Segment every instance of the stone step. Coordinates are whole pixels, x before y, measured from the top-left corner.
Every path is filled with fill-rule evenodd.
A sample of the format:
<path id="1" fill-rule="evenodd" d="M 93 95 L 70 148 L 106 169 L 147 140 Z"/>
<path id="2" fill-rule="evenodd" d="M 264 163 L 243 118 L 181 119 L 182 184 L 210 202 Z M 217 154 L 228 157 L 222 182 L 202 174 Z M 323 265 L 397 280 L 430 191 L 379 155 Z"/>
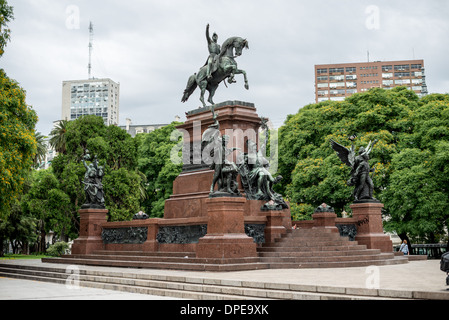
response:
<path id="1" fill-rule="evenodd" d="M 160 281 L 142 280 L 119 278 L 104 277 L 98 276 L 86 276 L 80 275 L 76 283 L 81 287 L 87 287 L 108 290 L 123 291 L 127 292 L 176 298 L 198 300 L 247 300 L 270 299 L 268 298 L 258 298 L 255 294 L 247 297 L 240 295 L 232 295 L 233 291 L 238 293 L 238 290 L 233 290 L 233 288 L 222 288 L 215 286 L 209 286 L 206 292 L 201 285 L 178 283 L 164 283 Z M 48 282 L 63 284 L 73 285 L 72 279 L 68 284 L 67 279 L 60 275 L 55 274 L 51 275 L 47 273 L 43 275 L 41 272 L 34 272 L 31 274 L 11 272 L 6 272 L 0 269 L 0 277 L 18 278 L 28 280 Z"/>
<path id="2" fill-rule="evenodd" d="M 390 259 L 394 258 L 393 254 L 365 254 L 356 256 L 352 255 L 332 256 L 325 256 L 297 257 L 262 257 L 260 262 L 268 262 L 273 265 L 277 265 L 279 263 L 297 263 L 328 262 L 349 262 L 368 261 L 372 261 Z"/>
<path id="3" fill-rule="evenodd" d="M 225 263 L 221 264 L 217 263 L 198 263 L 185 261 L 185 263 L 173 262 L 149 261 L 116 260 L 101 258 L 92 258 L 83 256 L 78 258 L 71 257 L 51 258 L 42 258 L 42 262 L 68 264 L 74 264 L 96 266 L 124 267 L 131 268 L 141 268 L 158 269 L 175 270 L 198 271 L 233 271 L 252 270 L 265 269 L 269 268 L 269 264 L 257 262 L 247 263 Z"/>
<path id="4" fill-rule="evenodd" d="M 298 238 L 292 239 L 294 238 L 286 238 L 281 241 L 271 243 L 271 247 L 282 247 L 286 246 L 291 247 L 302 247 L 304 246 L 309 247 L 313 247 L 336 246 L 349 246 L 358 245 L 358 243 L 354 241 L 344 240 L 346 239 L 332 240 L 324 240 L 318 241 L 302 239 L 304 240 L 298 240 Z"/>
<path id="5" fill-rule="evenodd" d="M 321 246 L 323 247 L 317 246 L 310 247 L 302 246 L 304 247 L 288 246 L 265 246 L 257 248 L 257 252 L 296 252 L 309 251 L 314 252 L 337 251 L 360 250 L 366 249 L 366 245 L 359 245 L 356 243 L 350 245 L 328 246 Z"/>
<path id="6" fill-rule="evenodd" d="M 403 292 L 360 288 L 362 289 L 326 286 L 306 285 L 286 283 L 277 283 L 262 281 L 251 281 L 231 280 L 209 277 L 202 277 L 202 272 L 196 276 L 186 276 L 166 275 L 136 272 L 131 269 L 126 269 L 122 271 L 80 268 L 76 277 L 63 266 L 49 265 L 44 267 L 36 266 L 17 265 L 0 262 L 0 276 L 6 277 L 58 283 L 68 285 L 78 285 L 82 287 L 88 287 L 178 298 L 200 300 L 256 300 L 260 299 L 267 300 L 273 299 L 318 300 L 383 300 L 414 299 L 413 294 L 404 294 Z"/>
<path id="7" fill-rule="evenodd" d="M 379 254 L 382 252 L 378 249 L 363 249 L 361 250 L 335 251 L 300 251 L 284 252 L 286 251 L 281 252 L 277 251 L 269 252 L 259 252 L 259 257 L 308 257 L 315 256 L 313 257 L 334 256 L 356 255 L 371 254 Z"/>
<path id="8" fill-rule="evenodd" d="M 294 232 L 287 234 L 282 238 L 280 239 L 288 238 L 292 238 L 317 239 L 323 238 L 326 239 L 331 239 L 348 238 L 342 236 L 338 233 L 306 233 L 308 234 L 300 233 L 292 233 Z"/>
<path id="9" fill-rule="evenodd" d="M 107 253 L 83 255 L 64 255 L 63 258 L 87 259 L 104 260 L 138 261 L 143 262 L 161 262 L 176 263 L 211 264 L 238 264 L 255 263 L 259 262 L 259 257 L 237 258 L 228 258 L 224 259 L 214 258 L 196 258 L 195 256 L 191 257 L 165 256 L 166 255 L 150 256 L 146 255 L 144 256 L 138 255 L 134 252 L 130 252 L 126 255 L 124 251 L 122 254 L 117 255 L 112 252 Z"/>
<path id="10" fill-rule="evenodd" d="M 197 253 L 193 252 L 159 252 L 137 251 L 116 251 L 100 250 L 96 250 L 98 251 L 93 251 L 93 254 L 102 255 L 112 255 L 139 256 L 160 257 L 158 256 L 169 257 L 195 257 Z"/>
<path id="11" fill-rule="evenodd" d="M 295 268 L 338 268 L 359 267 L 363 267 L 377 265 L 375 266 L 387 265 L 391 265 L 407 263 L 409 261 L 405 258 L 399 258 L 390 258 L 378 260 L 367 260 L 345 261 L 317 262 L 295 262 L 291 263 L 281 262 L 270 263 L 270 267 L 279 269 L 288 268 L 286 269 Z"/>

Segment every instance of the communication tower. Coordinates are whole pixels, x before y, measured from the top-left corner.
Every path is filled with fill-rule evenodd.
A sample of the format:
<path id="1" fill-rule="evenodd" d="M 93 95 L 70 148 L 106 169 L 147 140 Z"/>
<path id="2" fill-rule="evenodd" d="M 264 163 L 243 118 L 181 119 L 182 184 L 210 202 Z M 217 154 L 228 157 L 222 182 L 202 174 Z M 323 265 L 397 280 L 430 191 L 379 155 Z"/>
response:
<path id="1" fill-rule="evenodd" d="M 92 62 L 91 64 L 93 45 L 93 26 L 92 22 L 90 22 L 89 27 L 89 56 L 88 73 L 88 79 L 92 79 L 91 73 L 92 67 Z"/>

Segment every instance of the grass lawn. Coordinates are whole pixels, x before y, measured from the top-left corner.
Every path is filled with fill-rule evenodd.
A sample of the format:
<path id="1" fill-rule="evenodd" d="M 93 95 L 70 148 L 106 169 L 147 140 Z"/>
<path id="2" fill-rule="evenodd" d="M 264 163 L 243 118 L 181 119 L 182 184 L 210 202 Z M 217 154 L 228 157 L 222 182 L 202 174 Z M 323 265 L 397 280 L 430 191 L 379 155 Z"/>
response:
<path id="1" fill-rule="evenodd" d="M 5 254 L 5 256 L 4 257 L 0 257 L 0 260 L 5 260 L 24 259 L 39 259 L 47 257 L 49 257 L 49 256 L 42 254 L 33 254 L 29 255 L 17 254 Z"/>

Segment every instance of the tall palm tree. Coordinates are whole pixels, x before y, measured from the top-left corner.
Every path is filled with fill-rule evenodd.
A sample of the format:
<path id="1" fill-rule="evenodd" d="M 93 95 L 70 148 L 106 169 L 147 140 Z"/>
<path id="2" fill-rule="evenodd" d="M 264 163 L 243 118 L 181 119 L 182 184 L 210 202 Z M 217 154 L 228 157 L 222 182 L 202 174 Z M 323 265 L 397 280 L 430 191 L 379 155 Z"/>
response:
<path id="1" fill-rule="evenodd" d="M 50 134 L 50 138 L 49 142 L 51 146 L 55 149 L 56 152 L 65 154 L 66 152 L 66 137 L 67 125 L 68 121 L 66 120 L 61 120 L 53 129 Z"/>
<path id="2" fill-rule="evenodd" d="M 47 144 L 45 140 L 47 138 L 44 136 L 39 132 L 35 132 L 35 138 L 37 143 L 37 147 L 36 154 L 34 158 L 34 166 L 37 168 L 45 159 L 47 151 Z"/>

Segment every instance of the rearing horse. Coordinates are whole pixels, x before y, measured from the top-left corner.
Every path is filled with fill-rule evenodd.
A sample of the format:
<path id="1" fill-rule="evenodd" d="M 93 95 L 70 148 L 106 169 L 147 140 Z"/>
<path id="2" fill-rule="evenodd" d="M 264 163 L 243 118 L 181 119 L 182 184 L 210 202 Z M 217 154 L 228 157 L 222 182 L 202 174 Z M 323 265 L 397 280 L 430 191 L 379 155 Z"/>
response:
<path id="1" fill-rule="evenodd" d="M 205 108 L 206 106 L 204 96 L 206 90 L 209 91 L 209 95 L 208 102 L 214 105 L 213 98 L 216 90 L 221 82 L 227 79 L 229 83 L 235 83 L 234 76 L 236 74 L 244 74 L 245 88 L 249 90 L 249 87 L 246 73 L 244 70 L 238 69 L 237 64 L 234 58 L 241 55 L 243 48 L 249 49 L 247 40 L 240 37 L 231 37 L 223 43 L 220 54 L 216 58 L 218 59 L 218 63 L 214 63 L 211 74 L 212 78 L 207 79 L 207 64 L 203 66 L 200 70 L 189 78 L 188 82 L 181 101 L 185 103 L 198 86 L 201 89 L 200 100 Z"/>

